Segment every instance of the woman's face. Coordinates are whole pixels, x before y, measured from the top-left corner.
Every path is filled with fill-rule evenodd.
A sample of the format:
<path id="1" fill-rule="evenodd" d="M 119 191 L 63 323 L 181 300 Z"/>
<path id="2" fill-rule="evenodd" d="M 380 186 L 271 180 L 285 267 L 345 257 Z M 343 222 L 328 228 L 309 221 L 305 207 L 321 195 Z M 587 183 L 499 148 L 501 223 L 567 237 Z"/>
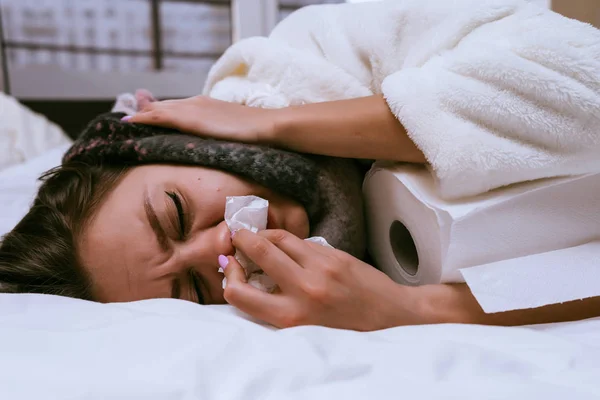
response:
<path id="1" fill-rule="evenodd" d="M 224 303 L 222 284 L 223 275 L 218 272 L 218 255 L 234 255 L 229 231 L 224 220 L 226 196 L 256 195 L 269 200 L 268 229 L 284 229 L 302 238 L 306 238 L 309 232 L 308 219 L 303 207 L 258 185 L 221 171 L 198 167 L 150 165 L 133 168 L 107 196 L 84 231 L 79 246 L 79 257 L 91 276 L 95 298 L 101 302 L 123 302 L 154 298 L 178 298 L 206 304 Z"/>

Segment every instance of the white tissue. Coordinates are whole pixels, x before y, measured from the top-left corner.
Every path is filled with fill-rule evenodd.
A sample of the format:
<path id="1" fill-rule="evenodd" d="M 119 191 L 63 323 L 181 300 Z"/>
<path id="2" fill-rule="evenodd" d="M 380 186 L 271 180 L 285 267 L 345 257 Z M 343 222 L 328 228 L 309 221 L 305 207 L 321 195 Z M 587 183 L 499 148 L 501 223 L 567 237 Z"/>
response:
<path id="1" fill-rule="evenodd" d="M 231 232 L 242 229 L 246 229 L 255 233 L 261 230 L 266 229 L 268 216 L 268 201 L 256 196 L 238 196 L 234 197 L 227 197 L 226 201 L 225 216 L 225 220 Z"/>
<path id="2" fill-rule="evenodd" d="M 266 229 L 268 220 L 268 201 L 256 196 L 231 196 L 226 198 L 225 217 L 225 221 L 228 227 L 231 232 L 242 229 L 250 230 L 255 233 L 262 230 Z M 240 251 L 236 251 L 235 258 L 245 270 L 248 283 L 260 290 L 271 293 L 275 290 L 277 286 L 273 280 L 262 271 L 260 267 L 255 264 Z M 323 237 L 312 237 L 305 240 L 328 247 L 333 248 Z M 226 287 L 227 281 L 225 277 L 223 280 L 223 288 Z M 219 272 L 223 273 L 222 268 L 219 268 Z"/>
<path id="3" fill-rule="evenodd" d="M 307 241 L 313 242 L 314 243 L 319 244 L 325 247 L 333 248 L 326 240 L 325 238 L 318 236 L 314 237 L 313 237 L 305 239 Z"/>

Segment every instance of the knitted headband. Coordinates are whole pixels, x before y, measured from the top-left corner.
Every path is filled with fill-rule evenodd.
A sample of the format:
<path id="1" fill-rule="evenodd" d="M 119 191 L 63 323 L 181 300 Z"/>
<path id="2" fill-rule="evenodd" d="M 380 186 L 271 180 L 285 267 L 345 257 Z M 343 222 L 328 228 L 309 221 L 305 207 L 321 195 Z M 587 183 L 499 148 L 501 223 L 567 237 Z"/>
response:
<path id="1" fill-rule="evenodd" d="M 110 112 L 99 116 L 89 123 L 63 158 L 63 163 L 74 162 L 83 162 L 89 165 L 122 165 L 133 166 L 147 164 L 173 164 L 194 165 L 223 170 L 250 180 L 295 200 L 304 206 L 309 217 L 311 236 L 322 236 L 334 247 L 361 259 L 365 254 L 365 233 L 361 189 L 362 177 L 355 162 L 350 160 L 301 154 L 268 147 L 207 139 L 181 133 L 177 131 L 151 126 L 122 122 L 123 113 Z"/>

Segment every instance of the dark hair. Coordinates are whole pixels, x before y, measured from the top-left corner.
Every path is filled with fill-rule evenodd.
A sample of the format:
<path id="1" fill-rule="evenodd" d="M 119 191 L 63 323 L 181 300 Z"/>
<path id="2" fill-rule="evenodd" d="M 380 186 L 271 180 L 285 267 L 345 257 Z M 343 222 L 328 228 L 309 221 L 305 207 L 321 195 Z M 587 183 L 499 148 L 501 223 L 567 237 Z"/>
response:
<path id="1" fill-rule="evenodd" d="M 30 210 L 14 229 L 3 237 L 0 243 L 0 293 L 33 293 L 50 294 L 92 300 L 91 279 L 81 264 L 77 252 L 78 240 L 84 229 L 107 194 L 125 174 L 128 168 L 122 167 L 91 166 L 79 163 L 70 163 L 50 170 L 40 177 L 42 184 Z"/>

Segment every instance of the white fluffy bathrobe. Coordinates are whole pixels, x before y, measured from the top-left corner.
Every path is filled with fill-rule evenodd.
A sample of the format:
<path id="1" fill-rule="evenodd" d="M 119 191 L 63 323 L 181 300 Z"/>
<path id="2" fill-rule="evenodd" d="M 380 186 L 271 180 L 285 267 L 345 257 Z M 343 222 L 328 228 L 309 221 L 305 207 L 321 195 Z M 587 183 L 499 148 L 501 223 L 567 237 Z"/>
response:
<path id="1" fill-rule="evenodd" d="M 215 98 L 258 107 L 277 107 L 382 94 L 415 143 L 424 153 L 439 184 L 440 195 L 448 199 L 477 194 L 512 183 L 542 178 L 600 171 L 600 31 L 590 26 L 564 17 L 523 0 L 394 0 L 368 3 L 312 6 L 297 11 L 278 25 L 270 36 L 245 39 L 231 46 L 212 68 L 203 93 Z"/>

